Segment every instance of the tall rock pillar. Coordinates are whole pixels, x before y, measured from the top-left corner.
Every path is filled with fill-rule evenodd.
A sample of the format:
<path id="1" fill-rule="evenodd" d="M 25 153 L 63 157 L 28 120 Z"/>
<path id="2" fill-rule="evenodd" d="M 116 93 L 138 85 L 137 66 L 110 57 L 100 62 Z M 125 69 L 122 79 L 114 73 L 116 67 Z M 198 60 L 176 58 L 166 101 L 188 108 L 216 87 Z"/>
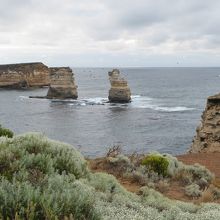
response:
<path id="1" fill-rule="evenodd" d="M 57 67 L 53 68 L 50 68 L 51 74 L 51 81 L 49 89 L 47 94 L 47 98 L 52 99 L 56 99 L 54 98 L 61 99 L 77 99 L 78 97 L 77 88 L 72 70 L 68 67 Z"/>
<path id="2" fill-rule="evenodd" d="M 110 102 L 124 102 L 122 103 L 130 102 L 131 100 L 131 92 L 127 82 L 124 78 L 121 77 L 120 72 L 118 69 L 113 69 L 113 71 L 109 72 L 109 78 L 111 85 L 111 87 L 109 91 L 109 95 L 108 98 Z"/>

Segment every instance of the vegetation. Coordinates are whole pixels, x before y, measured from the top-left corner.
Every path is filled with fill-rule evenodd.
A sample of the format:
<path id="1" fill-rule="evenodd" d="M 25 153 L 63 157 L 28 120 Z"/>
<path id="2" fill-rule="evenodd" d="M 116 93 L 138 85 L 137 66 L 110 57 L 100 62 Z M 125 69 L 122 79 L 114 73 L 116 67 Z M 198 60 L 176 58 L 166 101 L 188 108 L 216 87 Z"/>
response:
<path id="1" fill-rule="evenodd" d="M 53 141 L 40 134 L 33 133 L 29 133 L 20 136 L 16 136 L 12 138 L 0 137 L 0 219 L 27 219 L 32 220 L 39 219 L 58 220 L 56 219 L 93 220 L 103 219 L 106 220 L 124 220 L 145 220 L 143 219 L 153 220 L 157 219 L 164 220 L 184 220 L 188 219 L 203 220 L 220 219 L 220 206 L 216 204 L 203 204 L 199 206 L 192 204 L 170 200 L 154 190 L 146 186 L 142 187 L 139 195 L 134 194 L 125 190 L 112 175 L 101 173 L 92 173 L 87 167 L 87 163 L 80 153 L 73 147 L 59 142 Z M 135 164 L 125 156 L 120 155 L 119 159 L 113 159 L 112 163 L 120 163 L 120 160 L 131 169 Z M 198 169 L 193 172 L 193 178 L 198 179 L 201 174 L 207 181 L 207 173 Z M 139 165 L 138 172 L 142 169 L 147 170 L 146 166 Z M 167 171 L 169 175 L 170 158 L 167 156 L 169 163 Z"/>
<path id="2" fill-rule="evenodd" d="M 186 186 L 185 189 L 186 195 L 194 197 L 198 197 L 202 195 L 202 191 L 200 189 L 199 185 L 198 185 L 194 183 L 193 184 Z"/>
<path id="3" fill-rule="evenodd" d="M 166 158 L 161 155 L 156 155 L 152 154 L 146 157 L 142 160 L 142 165 L 144 165 L 148 167 L 148 168 L 156 173 L 158 173 L 158 174 L 163 176 L 167 176 L 167 172 L 169 163 L 167 159 L 168 158 Z"/>
<path id="4" fill-rule="evenodd" d="M 6 128 L 3 128 L 0 124 L 0 137 L 3 136 L 5 136 L 9 138 L 12 138 L 14 134 L 13 133 L 12 131 Z"/>
<path id="5" fill-rule="evenodd" d="M 109 170 L 113 175 L 118 176 L 122 176 L 127 179 L 138 184 L 138 185 L 147 186 L 163 193 L 169 190 L 170 185 L 175 181 L 181 187 L 186 189 L 181 191 L 185 191 L 185 195 L 189 197 L 200 197 L 204 195 L 205 190 L 210 187 L 214 188 L 211 191 L 213 195 L 213 199 L 216 200 L 220 197 L 217 196 L 219 189 L 213 186 L 212 182 L 214 179 L 214 175 L 206 168 L 198 164 L 192 165 L 186 165 L 179 161 L 174 157 L 168 154 L 161 154 L 157 152 L 151 153 L 146 156 L 142 155 L 132 155 L 128 157 L 122 154 L 118 150 L 112 153 L 110 157 L 107 157 L 104 170 Z"/>

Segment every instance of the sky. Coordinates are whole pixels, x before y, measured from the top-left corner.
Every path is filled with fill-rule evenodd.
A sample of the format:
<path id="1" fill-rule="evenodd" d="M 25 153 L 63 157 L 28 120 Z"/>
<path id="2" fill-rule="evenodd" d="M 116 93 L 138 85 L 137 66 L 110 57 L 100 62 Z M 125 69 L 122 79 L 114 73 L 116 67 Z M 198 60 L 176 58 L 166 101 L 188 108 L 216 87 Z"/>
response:
<path id="1" fill-rule="evenodd" d="M 152 67 L 175 66 L 220 66 L 220 0 L 214 0 L 103 0 L 1 0 L 0 5 L 0 63 L 13 63 L 41 61 L 47 65 L 54 66 L 97 67 Z"/>

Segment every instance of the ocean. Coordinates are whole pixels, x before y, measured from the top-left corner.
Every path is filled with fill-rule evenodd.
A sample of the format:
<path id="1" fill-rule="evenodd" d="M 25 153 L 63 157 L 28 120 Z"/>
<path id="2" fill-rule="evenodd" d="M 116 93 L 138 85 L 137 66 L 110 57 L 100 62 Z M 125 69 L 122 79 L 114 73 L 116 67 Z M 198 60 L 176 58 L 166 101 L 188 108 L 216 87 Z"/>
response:
<path id="1" fill-rule="evenodd" d="M 107 103 L 108 91 L 110 87 L 108 79 L 108 72 L 113 68 L 76 68 L 72 67 L 78 87 L 78 91 L 79 97 L 77 101 L 73 100 L 68 100 L 64 101 L 58 100 L 34 99 L 27 98 L 31 95 L 46 95 L 48 89 L 46 88 L 27 90 L 0 90 L 0 124 L 12 130 L 17 134 L 33 131 L 45 133 L 50 138 L 71 144 L 81 151 L 83 155 L 94 158 L 105 155 L 109 148 L 115 145 L 121 146 L 124 153 L 146 153 L 152 151 L 156 151 L 170 153 L 174 155 L 185 153 L 189 148 L 206 104 L 207 97 L 220 92 L 220 68 L 120 68 L 120 70 L 128 81 L 132 94 L 132 102 L 127 104 L 113 104 Z"/>

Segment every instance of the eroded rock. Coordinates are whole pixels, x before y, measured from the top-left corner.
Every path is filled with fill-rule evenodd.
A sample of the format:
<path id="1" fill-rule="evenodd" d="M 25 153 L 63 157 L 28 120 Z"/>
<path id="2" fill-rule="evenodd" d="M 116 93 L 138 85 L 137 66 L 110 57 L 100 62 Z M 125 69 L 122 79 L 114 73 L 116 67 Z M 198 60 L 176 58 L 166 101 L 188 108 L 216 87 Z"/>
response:
<path id="1" fill-rule="evenodd" d="M 120 71 L 117 69 L 113 69 L 113 71 L 111 72 L 109 72 L 109 78 L 111 85 L 111 87 L 109 91 L 109 95 L 108 98 L 110 102 L 130 102 L 131 100 L 131 92 L 127 82 L 122 76 L 121 78 Z"/>
<path id="2" fill-rule="evenodd" d="M 50 83 L 50 71 L 48 67 L 42 63 L 38 62 L 40 63 L 26 63 L 14 64 L 0 65 L 0 87 L 3 88 L 19 89 L 22 88 L 37 87 L 48 86 Z"/>
<path id="3" fill-rule="evenodd" d="M 194 138 L 193 143 L 191 147 L 190 152 L 194 153 L 201 152 L 220 152 L 220 94 L 219 94 L 212 96 L 208 97 L 207 102 L 207 104 L 205 110 L 202 115 L 202 119 L 201 124 L 197 127 L 196 131 L 196 135 Z"/>
<path id="4" fill-rule="evenodd" d="M 69 67 L 53 67 L 55 68 L 50 68 L 51 74 L 51 82 L 46 98 L 53 99 L 54 98 L 61 99 L 78 99 L 77 86 L 75 83 L 74 75 L 72 71 Z"/>

